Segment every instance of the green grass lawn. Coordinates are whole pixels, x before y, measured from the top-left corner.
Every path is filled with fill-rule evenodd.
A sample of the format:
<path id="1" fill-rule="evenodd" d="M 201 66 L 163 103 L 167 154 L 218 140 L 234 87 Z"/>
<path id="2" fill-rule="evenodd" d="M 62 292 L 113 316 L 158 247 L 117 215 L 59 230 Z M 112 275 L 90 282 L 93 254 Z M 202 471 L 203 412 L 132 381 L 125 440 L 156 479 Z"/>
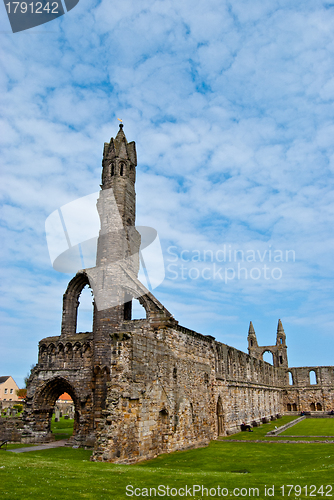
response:
<path id="1" fill-rule="evenodd" d="M 55 423 L 55 418 L 53 415 L 51 423 L 51 430 L 55 436 L 55 440 L 68 439 L 73 433 L 73 428 L 74 420 L 72 419 L 65 419 L 64 417 L 60 417 L 59 421 Z"/>
<path id="2" fill-rule="evenodd" d="M 253 433 L 244 432 L 234 436 L 237 440 L 242 435 L 248 438 L 241 442 L 213 441 L 208 447 L 160 456 L 153 460 L 133 465 L 119 465 L 97 462 L 90 462 L 91 451 L 81 449 L 61 448 L 17 454 L 0 450 L 0 486 L 1 498 L 7 498 L 11 500 L 24 500 L 32 498 L 56 500 L 98 499 L 111 500 L 120 500 L 144 498 L 183 499 L 203 499 L 230 497 L 259 498 L 263 500 L 289 498 L 296 499 L 334 497 L 334 444 L 280 444 L 278 437 L 276 443 L 251 443 L 251 439 L 263 439 L 266 432 L 294 417 L 288 416 L 255 429 Z M 70 421 L 61 421 L 52 425 L 63 433 L 70 428 Z M 194 484 L 208 489 L 208 496 L 205 489 L 197 492 L 192 490 Z M 274 486 L 274 495 L 268 495 L 268 488 Z M 183 495 L 186 485 L 190 494 Z M 289 496 L 289 485 L 294 485 Z M 155 488 L 156 496 L 153 489 L 150 496 L 150 488 Z M 284 485 L 284 498 L 281 492 Z"/>
<path id="3" fill-rule="evenodd" d="M 334 436 L 334 418 L 306 418 L 299 423 L 292 427 L 281 433 L 280 436 L 292 435 L 297 436 Z"/>
<path id="4" fill-rule="evenodd" d="M 4 451 L 0 451 L 0 482 L 1 498 L 7 498 L 11 500 L 24 500 L 31 498 L 58 500 L 97 499 L 159 498 L 179 498 L 200 499 L 213 498 L 200 492 L 194 495 L 183 496 L 177 495 L 139 495 L 146 492 L 143 488 L 158 488 L 161 484 L 167 494 L 167 487 L 176 488 L 173 493 L 186 486 L 198 485 L 210 489 L 227 488 L 229 497 L 234 488 L 246 488 L 242 497 L 267 499 L 264 488 L 275 485 L 275 494 L 270 498 L 282 498 L 280 487 L 284 485 L 316 486 L 333 484 L 334 470 L 334 446 L 329 444 L 307 444 L 233 443 L 221 441 L 215 441 L 205 448 L 159 456 L 158 458 L 135 465 L 119 465 L 88 461 L 92 452 L 80 449 L 60 448 L 37 452 L 18 454 Z M 126 486 L 130 494 L 136 487 L 138 495 L 126 495 Z M 303 490 L 297 498 L 307 498 Z M 297 499 L 293 491 L 290 498 Z M 258 488 L 259 496 L 256 489 L 249 491 L 249 488 Z M 325 492 L 330 493 L 328 488 Z"/>
<path id="5" fill-rule="evenodd" d="M 267 433 L 275 429 L 275 427 L 280 427 L 300 417 L 297 416 L 286 415 L 279 419 L 266 424 L 264 424 L 259 427 L 254 427 L 252 432 L 245 431 L 235 434 L 221 438 L 219 439 L 228 440 L 232 439 L 239 440 L 253 440 L 257 439 L 272 440 L 272 437 L 266 437 Z"/>

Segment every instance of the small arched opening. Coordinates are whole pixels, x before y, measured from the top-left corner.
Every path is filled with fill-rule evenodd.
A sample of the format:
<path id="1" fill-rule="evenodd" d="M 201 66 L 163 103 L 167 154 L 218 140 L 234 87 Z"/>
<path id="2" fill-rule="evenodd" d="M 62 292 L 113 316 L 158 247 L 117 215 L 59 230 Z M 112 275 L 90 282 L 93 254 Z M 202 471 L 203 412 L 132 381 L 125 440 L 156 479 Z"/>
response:
<path id="1" fill-rule="evenodd" d="M 311 403 L 310 405 L 310 409 L 311 411 L 315 411 L 316 409 L 315 403 Z"/>
<path id="2" fill-rule="evenodd" d="M 292 373 L 290 371 L 288 372 L 289 380 L 289 385 L 294 385 L 294 382 Z"/>
<path id="3" fill-rule="evenodd" d="M 264 361 L 272 365 L 274 364 L 274 362 L 273 353 L 271 351 L 267 350 L 265 352 L 264 350 L 262 357 L 263 361 Z"/>
<path id="4" fill-rule="evenodd" d="M 87 283 L 82 290 L 79 297 L 79 303 L 77 313 L 77 323 L 76 327 L 77 333 L 86 332 L 91 332 L 92 330 L 94 309 L 94 303 L 93 294 L 91 289 Z"/>
<path id="5" fill-rule="evenodd" d="M 322 407 L 321 403 L 316 403 L 316 411 L 322 411 Z"/>
<path id="6" fill-rule="evenodd" d="M 287 406 L 287 411 L 290 411 L 288 412 L 292 411 L 292 407 L 290 403 L 288 403 Z"/>
<path id="7" fill-rule="evenodd" d="M 317 383 L 317 376 L 315 371 L 313 370 L 312 369 L 309 373 L 309 380 L 311 385 L 316 385 Z"/>

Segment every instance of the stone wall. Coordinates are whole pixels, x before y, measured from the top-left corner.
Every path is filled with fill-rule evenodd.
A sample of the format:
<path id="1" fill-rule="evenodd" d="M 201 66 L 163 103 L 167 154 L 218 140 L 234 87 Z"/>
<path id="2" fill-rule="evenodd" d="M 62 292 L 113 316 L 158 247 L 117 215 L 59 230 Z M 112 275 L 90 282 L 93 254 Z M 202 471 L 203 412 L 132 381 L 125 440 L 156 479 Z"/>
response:
<path id="1" fill-rule="evenodd" d="M 136 320 L 123 323 L 124 334 L 117 333 L 113 337 L 111 381 L 108 385 L 107 405 L 99 422 L 93 459 L 127 463 L 154 457 L 160 453 L 206 445 L 213 437 L 239 431 L 244 420 L 256 424 L 276 418 L 282 411 L 282 388 L 285 378 L 285 372 L 226 345 L 216 342 L 213 337 L 203 335 L 179 326 L 155 329 L 146 320 Z"/>
<path id="2" fill-rule="evenodd" d="M 301 412 L 318 411 L 329 411 L 334 410 L 334 366 L 316 366 L 314 367 L 308 367 L 288 368 L 286 375 L 286 389 L 284 395 L 284 407 L 285 411 L 297 411 Z M 314 383 L 311 383 L 310 372 L 314 372 Z M 290 381 L 293 382 L 289 384 L 289 372 L 290 374 Z"/>
<path id="3" fill-rule="evenodd" d="M 0 442 L 6 440 L 13 442 L 21 441 L 22 436 L 23 432 L 23 423 L 20 417 L 0 417 Z"/>

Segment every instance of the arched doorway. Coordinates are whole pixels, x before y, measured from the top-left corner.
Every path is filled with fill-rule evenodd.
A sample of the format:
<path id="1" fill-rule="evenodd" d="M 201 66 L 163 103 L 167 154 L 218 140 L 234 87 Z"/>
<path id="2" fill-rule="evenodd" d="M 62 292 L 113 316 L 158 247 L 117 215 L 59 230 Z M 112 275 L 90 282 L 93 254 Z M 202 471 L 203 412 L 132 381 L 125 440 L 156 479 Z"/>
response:
<path id="1" fill-rule="evenodd" d="M 221 396 L 218 397 L 217 406 L 217 434 L 218 436 L 222 436 L 224 433 L 224 424 L 223 407 L 222 403 Z"/>
<path id="2" fill-rule="evenodd" d="M 62 394 L 67 393 L 72 399 L 74 407 L 74 414 L 73 435 L 75 435 L 79 432 L 80 426 L 80 407 L 78 397 L 74 388 L 69 381 L 62 377 L 55 377 L 44 384 L 40 389 L 36 391 L 33 402 L 33 409 L 35 424 L 35 430 L 43 433 L 45 437 L 52 439 L 51 425 L 52 417 L 57 401 Z"/>

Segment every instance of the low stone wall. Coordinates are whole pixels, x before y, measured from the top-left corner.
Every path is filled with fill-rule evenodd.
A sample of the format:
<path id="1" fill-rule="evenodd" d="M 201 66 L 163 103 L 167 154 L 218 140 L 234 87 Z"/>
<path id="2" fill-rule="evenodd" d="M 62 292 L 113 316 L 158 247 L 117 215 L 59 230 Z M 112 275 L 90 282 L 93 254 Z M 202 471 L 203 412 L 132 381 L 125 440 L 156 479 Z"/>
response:
<path id="1" fill-rule="evenodd" d="M 20 442 L 23 431 L 23 424 L 21 418 L 17 417 L 0 417 L 0 440 L 2 441 L 7 440 L 13 442 Z"/>
<path id="2" fill-rule="evenodd" d="M 274 430 L 267 433 L 266 436 L 275 436 L 279 434 L 289 428 L 292 427 L 298 423 L 306 418 L 306 416 L 301 416 L 301 417 L 286 424 Z"/>

